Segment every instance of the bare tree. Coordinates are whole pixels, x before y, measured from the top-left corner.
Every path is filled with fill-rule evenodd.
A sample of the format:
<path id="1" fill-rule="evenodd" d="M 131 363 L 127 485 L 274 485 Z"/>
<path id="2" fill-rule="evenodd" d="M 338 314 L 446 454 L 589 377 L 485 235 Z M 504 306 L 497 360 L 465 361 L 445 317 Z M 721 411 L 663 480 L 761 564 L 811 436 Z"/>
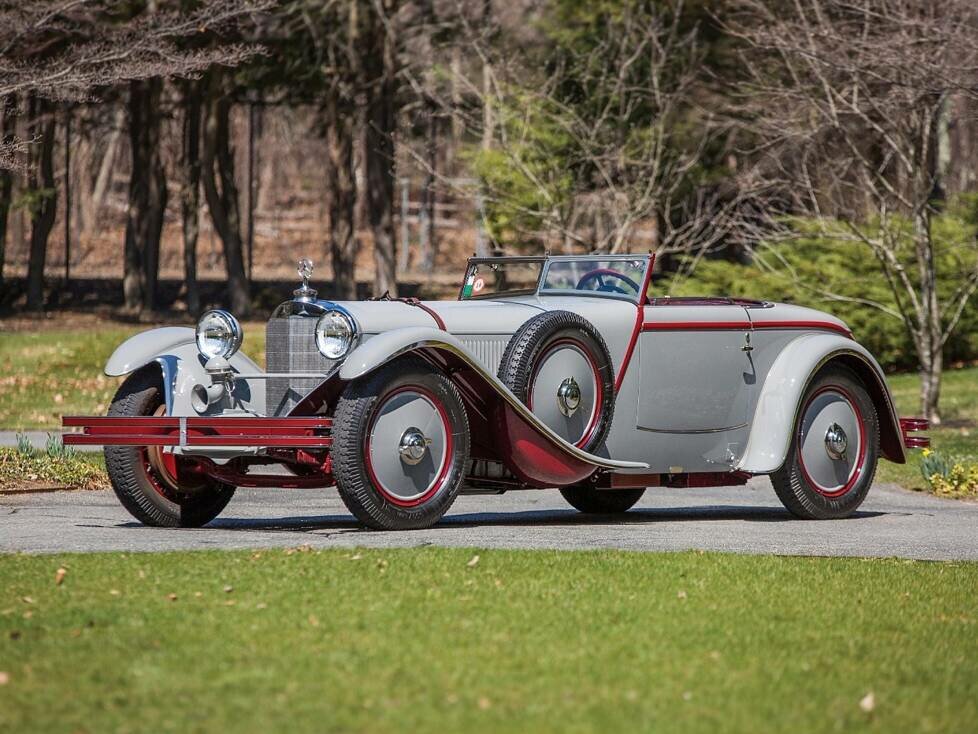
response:
<path id="1" fill-rule="evenodd" d="M 162 80 L 154 79 L 130 81 L 128 106 L 129 114 L 128 124 L 131 156 L 131 168 L 124 254 L 123 288 L 126 307 L 133 311 L 139 310 L 152 311 L 155 305 L 160 243 L 167 201 L 167 183 L 160 150 L 160 118 L 159 109 L 161 102 Z"/>
<path id="2" fill-rule="evenodd" d="M 229 295 L 233 310 L 245 316 L 250 310 L 250 286 L 245 272 L 238 187 L 236 182 L 230 122 L 231 100 L 227 93 L 222 72 L 211 71 L 211 83 L 204 115 L 203 144 L 201 166 L 201 181 L 213 224 L 222 241 L 227 269 Z"/>
<path id="3" fill-rule="evenodd" d="M 708 113 L 696 108 L 694 91 L 705 81 L 696 25 L 684 22 L 684 3 L 677 1 L 658 4 L 626 4 L 602 18 L 585 43 L 564 43 L 542 60 L 532 57 L 537 49 L 493 49 L 486 29 L 478 22 L 470 25 L 466 43 L 479 50 L 486 79 L 464 79 L 459 85 L 481 101 L 479 116 L 470 116 L 468 122 L 482 138 L 484 151 L 476 166 L 485 205 L 516 228 L 515 239 L 557 241 L 564 247 L 616 252 L 633 247 L 639 236 L 660 254 L 708 250 L 726 238 L 736 197 L 716 186 L 702 185 L 699 180 L 706 151 L 722 132 Z M 537 76 L 527 79 L 526 69 L 541 69 Z"/>
<path id="4" fill-rule="evenodd" d="M 743 89 L 746 109 L 758 138 L 769 191 L 774 191 L 779 203 L 754 223 L 769 241 L 792 237 L 793 231 L 770 214 L 789 212 L 813 215 L 823 234 L 866 247 L 874 254 L 897 307 L 871 303 L 901 320 L 912 339 L 920 365 L 922 413 L 937 424 L 943 357 L 942 351 L 978 284 L 978 242 L 965 243 L 957 256 L 962 265 L 960 280 L 944 299 L 938 289 L 937 263 L 942 245 L 935 237 L 932 220 L 942 207 L 943 183 L 937 148 L 948 106 L 956 96 L 978 94 L 978 8 L 969 0 L 812 0 L 774 5 L 760 0 L 737 0 L 732 32 L 749 45 L 743 61 L 751 80 Z"/>
<path id="5" fill-rule="evenodd" d="M 270 6 L 270 0 L 207 0 L 191 11 L 161 7 L 154 13 L 138 13 L 120 19 L 117 4 L 106 0 L 0 0 L 0 100 L 10 95 L 32 93 L 40 97 L 56 100 L 85 101 L 93 89 L 157 77 L 193 75 L 215 64 L 235 65 L 257 52 L 254 47 L 233 43 L 187 50 L 180 47 L 180 41 L 220 29 L 244 16 L 262 11 Z M 0 153 L 9 155 L 23 149 L 8 144 Z M 150 1 L 152 6 L 163 6 L 162 2 Z"/>
<path id="6" fill-rule="evenodd" d="M 8 223 L 13 187 L 13 179 L 12 172 L 0 163 L 0 287 L 3 283 L 3 275 L 5 259 Z M 15 139 L 16 125 L 16 105 L 17 101 L 15 96 L 8 96 L 0 107 L 0 114 L 2 118 L 0 125 L 0 148 L 12 145 Z"/>
<path id="7" fill-rule="evenodd" d="M 183 116 L 181 135 L 180 174 L 179 178 L 184 256 L 184 268 L 187 309 L 195 315 L 200 309 L 199 286 L 197 280 L 197 245 L 199 229 L 200 188 L 201 170 L 200 149 L 202 108 L 200 83 L 194 79 L 180 84 Z"/>
<path id="8" fill-rule="evenodd" d="M 270 5 L 269 0 L 208 0 L 188 9 L 181 3 L 152 0 L 123 7 L 107 0 L 39 0 L 29 3 L 0 1 L 0 101 L 16 94 L 29 95 L 38 111 L 59 100 L 86 101 L 95 89 L 124 84 L 129 86 L 129 126 L 132 167 L 124 262 L 124 294 L 129 309 L 153 309 L 159 260 L 159 243 L 166 200 L 166 178 L 159 152 L 161 79 L 170 76 L 193 76 L 217 64 L 234 66 L 258 52 L 255 47 L 232 43 L 187 44 L 188 40 L 202 38 Z M 45 209 L 38 209 L 32 232 L 28 300 L 32 307 L 39 307 L 47 239 L 50 230 Z M 43 167 L 51 155 L 46 135 L 54 136 L 54 124 L 38 128 L 40 151 L 30 156 L 29 164 L 42 167 L 30 174 L 29 180 L 43 187 L 36 192 L 51 200 L 58 193 Z M 0 141 L 0 165 L 24 166 L 14 155 L 30 145 L 21 140 Z"/>
<path id="9" fill-rule="evenodd" d="M 366 109 L 365 150 L 368 215 L 374 241 L 375 293 L 397 295 L 394 213 L 394 139 L 397 123 L 397 0 L 373 0 L 366 13 L 366 49 L 363 53 L 363 85 L 366 91 Z"/>
<path id="10" fill-rule="evenodd" d="M 27 185 L 27 193 L 31 224 L 30 247 L 28 269 L 27 308 L 31 310 L 42 310 L 44 305 L 43 280 L 47 241 L 54 224 L 57 201 L 57 191 L 54 178 L 53 157 L 55 138 L 55 105 L 48 100 L 30 93 L 27 104 L 27 114 L 31 136 L 37 143 L 31 146 Z"/>

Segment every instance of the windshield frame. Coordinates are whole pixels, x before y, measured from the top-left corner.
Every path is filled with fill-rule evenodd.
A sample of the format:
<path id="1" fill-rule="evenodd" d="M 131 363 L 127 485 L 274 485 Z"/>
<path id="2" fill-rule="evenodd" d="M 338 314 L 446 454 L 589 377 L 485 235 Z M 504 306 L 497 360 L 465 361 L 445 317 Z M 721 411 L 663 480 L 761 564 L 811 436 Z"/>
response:
<path id="1" fill-rule="evenodd" d="M 474 257 L 468 259 L 465 273 L 460 286 L 457 300 L 461 301 L 482 300 L 491 300 L 515 296 L 533 295 L 538 293 L 549 257 L 545 256 L 503 256 L 501 257 Z M 526 288 L 499 293 L 464 296 L 465 285 L 473 269 L 481 265 L 506 264 L 534 264 L 535 262 L 541 265 L 537 277 L 536 283 L 530 288 Z"/>
<path id="2" fill-rule="evenodd" d="M 647 294 L 650 283 L 650 269 L 652 262 L 652 254 L 620 254 L 608 255 L 595 253 L 586 255 L 564 255 L 548 257 L 538 282 L 536 294 L 540 297 L 588 297 L 621 300 L 636 304 L 643 304 L 647 298 Z M 592 260 L 597 263 L 632 262 L 641 261 L 645 264 L 642 270 L 639 292 L 634 295 L 600 291 L 565 289 L 543 289 L 542 286 L 552 265 L 563 262 L 578 262 Z"/>
<path id="3" fill-rule="evenodd" d="M 653 261 L 653 254 L 605 254 L 593 253 L 585 255 L 560 255 L 473 257 L 468 259 L 465 273 L 458 294 L 458 301 L 483 300 L 496 300 L 516 296 L 535 295 L 539 297 L 588 297 L 621 300 L 636 304 L 646 303 L 650 281 L 650 271 Z M 541 289 L 552 263 L 583 261 L 589 260 L 605 263 L 642 261 L 644 265 L 642 273 L 642 283 L 645 291 L 634 295 L 594 291 L 580 291 L 569 289 Z M 464 297 L 464 287 L 473 268 L 482 265 L 491 265 L 495 263 L 541 263 L 540 271 L 535 286 L 531 289 L 518 289 L 510 292 Z"/>

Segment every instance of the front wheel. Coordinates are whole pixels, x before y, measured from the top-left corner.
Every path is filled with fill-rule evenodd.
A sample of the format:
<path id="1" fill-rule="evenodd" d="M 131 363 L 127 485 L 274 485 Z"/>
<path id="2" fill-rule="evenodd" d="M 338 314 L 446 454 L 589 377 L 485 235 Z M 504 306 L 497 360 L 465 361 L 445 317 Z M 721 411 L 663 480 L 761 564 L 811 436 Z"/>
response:
<path id="1" fill-rule="evenodd" d="M 440 372 L 418 357 L 407 357 L 390 362 L 369 375 L 353 382 L 343 391 L 334 416 L 333 468 L 340 496 L 350 511 L 365 525 L 374 529 L 399 530 L 426 528 L 436 523 L 452 505 L 459 491 L 468 458 L 470 442 L 468 420 L 464 405 L 454 384 Z"/>
<path id="2" fill-rule="evenodd" d="M 879 454 L 879 427 L 875 407 L 859 377 L 846 367 L 834 366 L 821 371 L 808 387 L 802 400 L 788 453 L 784 465 L 770 478 L 780 500 L 791 513 L 802 519 L 837 519 L 851 516 L 863 502 L 874 478 Z"/>
<path id="3" fill-rule="evenodd" d="M 235 487 L 200 476 L 189 478 L 179 470 L 181 458 L 158 447 L 109 445 L 104 448 L 106 468 L 112 487 L 123 506 L 138 520 L 146 525 L 162 527 L 200 527 L 214 519 L 229 502 L 235 491 Z M 108 411 L 109 417 L 163 416 L 166 412 L 160 375 L 151 369 L 144 369 L 129 376 L 119 388 Z"/>

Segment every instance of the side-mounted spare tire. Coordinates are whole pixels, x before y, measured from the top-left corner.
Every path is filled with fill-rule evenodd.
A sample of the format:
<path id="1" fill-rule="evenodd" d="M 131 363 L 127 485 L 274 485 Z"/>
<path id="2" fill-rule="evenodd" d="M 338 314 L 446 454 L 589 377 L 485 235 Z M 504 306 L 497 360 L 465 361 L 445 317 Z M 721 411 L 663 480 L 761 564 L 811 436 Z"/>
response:
<path id="1" fill-rule="evenodd" d="M 594 452 L 602 446 L 612 422 L 615 407 L 614 368 L 605 342 L 592 324 L 581 316 L 567 311 L 550 311 L 530 319 L 515 333 L 504 352 L 498 372 L 499 379 L 548 426 L 564 439 L 585 451 Z M 607 514 L 625 512 L 641 498 L 644 489 L 603 490 L 586 481 L 559 490 L 567 502 L 583 513 Z"/>
<path id="2" fill-rule="evenodd" d="M 590 321 L 574 313 L 559 310 L 542 313 L 523 324 L 510 340 L 503 354 L 497 376 L 538 418 L 561 437 L 585 451 L 594 452 L 603 444 L 613 418 L 615 398 L 613 365 L 604 340 Z"/>

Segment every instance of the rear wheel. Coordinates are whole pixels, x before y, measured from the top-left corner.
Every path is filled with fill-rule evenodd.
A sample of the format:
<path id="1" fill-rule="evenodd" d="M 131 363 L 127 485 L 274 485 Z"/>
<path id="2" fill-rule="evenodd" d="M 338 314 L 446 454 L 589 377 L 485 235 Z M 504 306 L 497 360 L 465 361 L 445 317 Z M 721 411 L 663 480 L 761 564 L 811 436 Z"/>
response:
<path id="1" fill-rule="evenodd" d="M 821 371 L 809 386 L 802 401 L 792 439 L 784 465 L 770 477 L 779 498 L 789 511 L 802 519 L 835 519 L 850 516 L 862 504 L 874 478 L 879 452 L 879 435 L 878 418 L 872 401 L 858 376 L 846 367 L 834 366 Z"/>
<path id="2" fill-rule="evenodd" d="M 583 513 L 590 514 L 618 514 L 626 512 L 634 506 L 643 496 L 645 489 L 631 489 L 609 490 L 598 489 L 588 484 L 581 484 L 562 488 L 560 491 L 565 500 L 576 509 Z"/>
<path id="3" fill-rule="evenodd" d="M 464 405 L 453 383 L 440 372 L 419 358 L 409 357 L 393 361 L 348 386 L 339 400 L 334 418 L 333 466 L 340 496 L 352 513 L 364 524 L 371 528 L 397 530 L 425 528 L 435 524 L 451 506 L 459 491 L 469 453 L 469 427 Z"/>
<path id="4" fill-rule="evenodd" d="M 189 475 L 180 471 L 183 458 L 156 447 L 134 446 L 105 446 L 104 451 L 107 472 L 113 488 L 122 505 L 138 520 L 146 525 L 165 527 L 200 527 L 214 519 L 227 505 L 236 488 L 198 475 Z M 108 411 L 109 417 L 128 417 L 166 415 L 161 377 L 155 370 L 145 369 L 129 376 L 118 390 Z"/>

